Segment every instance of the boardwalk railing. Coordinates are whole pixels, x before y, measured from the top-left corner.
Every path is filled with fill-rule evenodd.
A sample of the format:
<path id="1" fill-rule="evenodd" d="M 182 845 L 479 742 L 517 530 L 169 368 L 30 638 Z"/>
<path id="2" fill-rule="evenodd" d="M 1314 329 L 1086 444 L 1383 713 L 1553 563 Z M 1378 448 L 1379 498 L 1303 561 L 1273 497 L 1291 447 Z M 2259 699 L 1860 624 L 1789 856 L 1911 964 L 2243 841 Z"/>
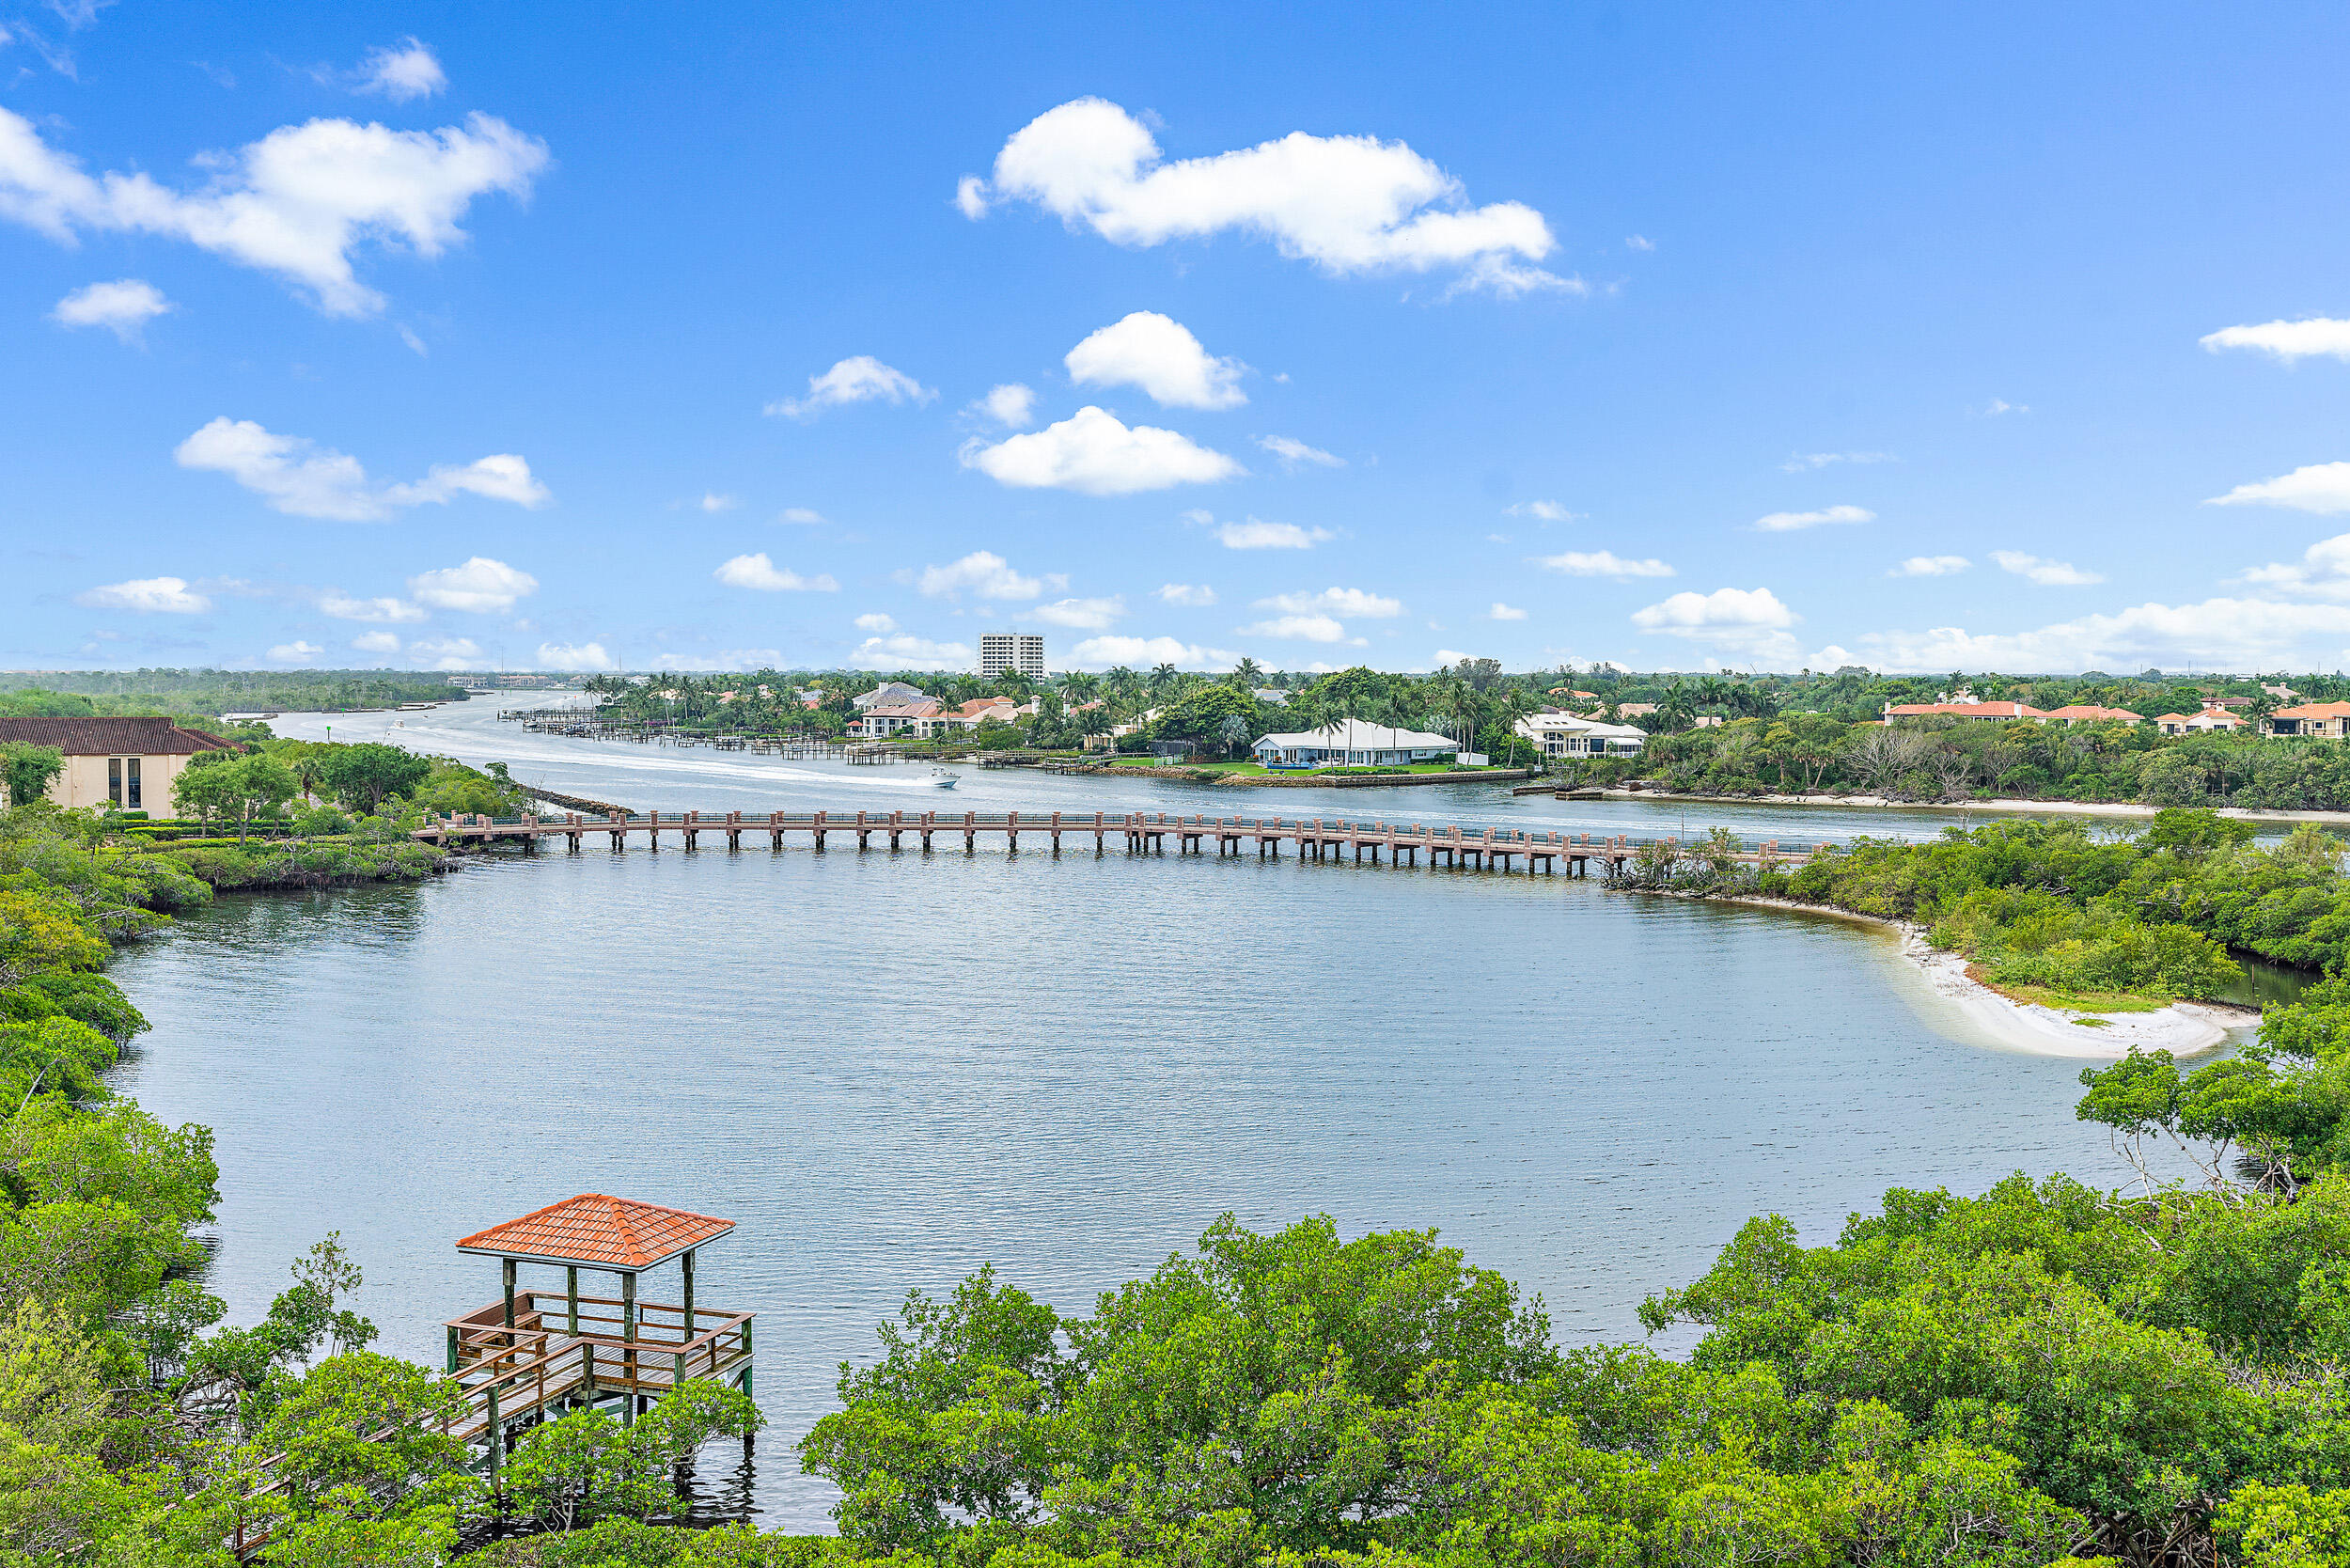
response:
<path id="1" fill-rule="evenodd" d="M 445 1375 L 462 1394 L 458 1411 L 433 1424 L 443 1435 L 485 1451 L 484 1467 L 494 1486 L 512 1434 L 571 1409 L 619 1398 L 624 1420 L 632 1419 L 641 1402 L 654 1402 L 691 1378 L 733 1383 L 750 1393 L 754 1315 L 696 1307 L 689 1333 L 685 1307 L 639 1301 L 632 1334 L 622 1300 L 580 1295 L 575 1318 L 564 1293 L 517 1292 L 513 1325 L 507 1326 L 503 1299 L 447 1323 L 448 1358 Z M 248 1521 L 241 1511 L 226 1544 L 240 1561 L 257 1554 L 272 1538 L 268 1524 Z M 246 1502 L 271 1497 L 286 1487 L 277 1472 L 284 1454 L 261 1460 Z"/>
<path id="2" fill-rule="evenodd" d="M 1057 854 L 1065 836 L 1092 839 L 1097 854 L 1120 837 L 1130 853 L 1162 852 L 1170 838 L 1180 853 L 1202 853 L 1212 840 L 1219 855 L 1238 854 L 1252 841 L 1259 855 L 1278 857 L 1284 845 L 1317 860 L 1352 850 L 1355 858 L 1415 863 L 1423 852 L 1435 863 L 1509 868 L 1522 857 L 1529 873 L 1565 863 L 1570 874 L 1585 874 L 1593 860 L 1615 871 L 1653 847 L 1682 857 L 1706 857 L 1714 848 L 1659 839 L 1378 822 L 1131 813 L 863 811 L 850 812 L 571 814 L 505 818 L 461 814 L 431 820 L 413 837 L 446 849 L 511 839 L 530 844 L 559 837 L 576 853 L 590 835 L 605 835 L 616 851 L 635 834 L 657 851 L 664 835 L 675 835 L 690 851 L 704 834 L 723 835 L 729 849 L 740 850 L 744 837 L 765 835 L 770 848 L 778 849 L 793 835 L 807 835 L 820 851 L 833 835 L 854 835 L 862 850 L 879 835 L 896 851 L 912 836 L 927 853 L 936 838 L 961 836 L 967 853 L 983 838 L 1000 838 L 1015 852 L 1023 834 L 1046 839 Z M 1764 865 L 1785 863 L 1829 850 L 1784 851 L 1773 840 L 1727 852 L 1733 861 Z"/>

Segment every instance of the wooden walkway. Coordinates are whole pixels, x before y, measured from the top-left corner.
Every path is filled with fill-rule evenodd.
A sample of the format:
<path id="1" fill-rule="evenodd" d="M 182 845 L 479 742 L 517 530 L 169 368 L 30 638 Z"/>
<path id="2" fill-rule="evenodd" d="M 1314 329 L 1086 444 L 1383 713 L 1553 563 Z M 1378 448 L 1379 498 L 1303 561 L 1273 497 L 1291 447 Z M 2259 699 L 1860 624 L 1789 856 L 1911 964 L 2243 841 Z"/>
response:
<path id="1" fill-rule="evenodd" d="M 753 1314 L 697 1309 L 689 1326 L 683 1306 L 635 1302 L 635 1323 L 625 1320 L 623 1301 L 581 1295 L 576 1317 L 562 1292 L 518 1292 L 513 1326 L 505 1325 L 503 1299 L 447 1323 L 448 1357 L 445 1375 L 462 1393 L 455 1416 L 428 1425 L 481 1454 L 477 1467 L 496 1487 L 506 1457 L 524 1430 L 569 1412 L 618 1402 L 624 1423 L 688 1379 L 707 1379 L 752 1391 Z M 257 1508 L 255 1520 L 239 1512 L 226 1544 L 240 1562 L 253 1559 L 272 1540 L 271 1511 Z M 262 1459 L 247 1500 L 264 1498 L 283 1489 L 279 1453 Z"/>
<path id="2" fill-rule="evenodd" d="M 1555 871 L 1562 863 L 1569 875 L 1586 875 L 1594 861 L 1613 875 L 1653 844 L 1685 857 L 1704 853 L 1675 839 L 1639 839 L 1413 823 L 1130 813 L 858 812 L 768 813 L 568 814 L 497 819 L 469 814 L 432 820 L 412 837 L 447 850 L 516 839 L 532 848 L 544 839 L 560 839 L 576 854 L 590 836 L 606 836 L 615 851 L 637 834 L 655 851 L 668 834 L 693 851 L 703 835 L 723 836 L 730 851 L 763 834 L 771 851 L 804 834 L 822 851 L 831 836 L 854 834 L 861 850 L 881 837 L 894 852 L 912 839 L 928 854 L 937 839 L 961 837 L 965 853 L 973 853 L 981 838 L 1001 839 L 1016 854 L 1024 833 L 1059 852 L 1064 836 L 1091 840 L 1098 855 L 1119 838 L 1129 854 L 1163 853 L 1170 839 L 1180 854 L 1239 855 L 1252 843 L 1259 856 L 1279 857 L 1286 844 L 1306 859 L 1343 856 L 1415 866 L 1422 853 L 1434 864 L 1512 870 L 1521 859 L 1529 874 Z M 1830 848 L 1784 850 L 1774 840 L 1735 851 L 1731 857 L 1747 864 L 1783 865 Z"/>

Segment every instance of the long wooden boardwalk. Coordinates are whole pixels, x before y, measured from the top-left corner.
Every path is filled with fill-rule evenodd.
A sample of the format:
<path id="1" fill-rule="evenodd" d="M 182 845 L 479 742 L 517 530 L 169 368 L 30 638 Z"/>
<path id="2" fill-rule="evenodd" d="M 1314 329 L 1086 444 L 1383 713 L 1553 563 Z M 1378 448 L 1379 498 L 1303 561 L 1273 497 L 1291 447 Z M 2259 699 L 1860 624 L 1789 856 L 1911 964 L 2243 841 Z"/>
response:
<path id="1" fill-rule="evenodd" d="M 1162 853 L 1172 839 L 1179 853 L 1238 855 L 1252 843 L 1260 856 L 1278 857 L 1286 844 L 1303 857 L 1321 859 L 1352 852 L 1355 859 L 1415 865 L 1422 853 L 1434 863 L 1510 870 L 1522 859 L 1528 871 L 1586 875 L 1594 861 L 1613 874 L 1654 843 L 1685 856 L 1705 852 L 1674 839 L 1640 839 L 1416 823 L 1142 813 L 858 812 L 586 814 L 494 819 L 472 814 L 434 819 L 412 837 L 446 849 L 517 839 L 528 846 L 559 838 L 576 854 L 590 836 L 608 836 L 611 848 L 619 851 L 634 834 L 656 851 L 666 834 L 693 851 L 703 835 L 722 835 L 729 850 L 741 850 L 744 836 L 766 836 L 769 849 L 780 849 L 791 836 L 807 835 L 821 851 L 831 836 L 854 834 L 861 850 L 882 837 L 893 852 L 913 838 L 927 854 L 938 838 L 961 837 L 966 854 L 983 838 L 1000 838 L 1015 853 L 1025 833 L 1060 852 L 1063 838 L 1091 839 L 1097 855 L 1120 838 L 1128 853 Z M 1731 858 L 1749 864 L 1786 864 L 1829 848 L 1782 850 L 1776 840 L 1735 851 Z"/>

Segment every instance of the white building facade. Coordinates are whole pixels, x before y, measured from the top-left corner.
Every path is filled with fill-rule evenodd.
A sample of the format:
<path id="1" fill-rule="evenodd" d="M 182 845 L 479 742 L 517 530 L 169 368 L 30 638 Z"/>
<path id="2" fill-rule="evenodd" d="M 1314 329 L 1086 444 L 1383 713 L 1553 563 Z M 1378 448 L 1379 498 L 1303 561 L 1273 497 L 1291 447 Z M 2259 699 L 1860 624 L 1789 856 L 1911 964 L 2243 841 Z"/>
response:
<path id="1" fill-rule="evenodd" d="M 1045 676 L 1044 639 L 1038 635 L 982 633 L 979 638 L 979 677 L 983 680 L 995 679 L 1006 673 L 1016 673 L 1041 682 Z"/>
<path id="2" fill-rule="evenodd" d="M 1261 765 L 1274 769 L 1298 769 L 1335 766 L 1392 766 L 1452 760 L 1461 749 L 1459 743 L 1445 736 L 1389 728 L 1349 719 L 1312 731 L 1267 734 L 1255 743 L 1251 752 Z"/>
<path id="3" fill-rule="evenodd" d="M 1514 727 L 1517 734 L 1534 744 L 1546 758 L 1577 759 L 1606 756 L 1628 757 L 1639 755 L 1648 737 L 1646 732 L 1631 726 L 1612 725 L 1566 713 L 1541 713 L 1519 720 Z"/>

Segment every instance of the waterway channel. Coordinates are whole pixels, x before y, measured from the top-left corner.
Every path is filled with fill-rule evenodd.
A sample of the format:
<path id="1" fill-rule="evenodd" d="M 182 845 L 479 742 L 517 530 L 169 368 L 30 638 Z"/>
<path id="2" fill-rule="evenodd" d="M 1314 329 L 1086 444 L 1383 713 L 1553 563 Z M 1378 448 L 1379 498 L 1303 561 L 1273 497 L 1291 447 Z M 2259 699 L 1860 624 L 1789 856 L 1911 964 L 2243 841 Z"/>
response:
<path id="1" fill-rule="evenodd" d="M 799 1474 L 789 1445 L 832 1405 L 837 1364 L 873 1354 L 873 1329 L 911 1287 L 941 1292 L 983 1263 L 1068 1311 L 1187 1244 L 1225 1210 L 1260 1228 L 1326 1211 L 1346 1232 L 1428 1226 L 1543 1296 L 1562 1341 L 1634 1339 L 1642 1296 L 1697 1275 L 1747 1215 L 1777 1210 L 1819 1242 L 1891 1184 L 1977 1189 L 2014 1169 L 2123 1179 L 2101 1134 L 2073 1118 L 2079 1062 L 1997 1050 L 1918 983 L 1885 933 L 1842 920 L 1608 893 L 1595 881 L 1366 865 L 1064 852 L 818 853 L 793 848 L 487 855 L 425 886 L 225 900 L 123 957 L 113 971 L 153 1022 L 118 1084 L 161 1118 L 213 1127 L 224 1183 L 211 1286 L 252 1322 L 313 1240 L 337 1230 L 368 1274 L 361 1302 L 390 1351 L 437 1364 L 443 1319 L 495 1295 L 495 1264 L 454 1252 L 456 1238 L 578 1191 L 619 1193 L 736 1219 L 740 1231 L 704 1257 L 699 1298 L 758 1312 L 763 1521 L 824 1529 L 827 1488 Z M 932 806 L 927 773 L 528 736 L 478 703 L 405 717 L 397 739 L 642 810 Z M 1570 803 L 1477 790 L 1251 792 L 967 771 L 953 804 L 972 809 L 1227 809 L 1636 833 L 1672 829 L 1672 808 Z M 1938 832 L 1937 814 L 1778 810 L 1731 823 L 1755 838 Z M 335 720 L 336 739 L 373 739 L 388 719 Z"/>

